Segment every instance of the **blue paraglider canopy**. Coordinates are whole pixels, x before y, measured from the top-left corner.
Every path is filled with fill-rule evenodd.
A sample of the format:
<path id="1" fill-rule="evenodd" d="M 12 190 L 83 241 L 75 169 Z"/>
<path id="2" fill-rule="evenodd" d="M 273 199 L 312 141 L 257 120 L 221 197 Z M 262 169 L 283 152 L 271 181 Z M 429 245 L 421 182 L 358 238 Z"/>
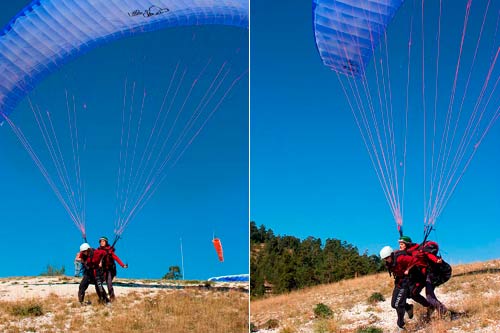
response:
<path id="1" fill-rule="evenodd" d="M 208 281 L 219 282 L 248 282 L 249 280 L 249 274 L 241 274 L 237 275 L 229 275 L 225 276 L 213 277 L 209 278 Z"/>
<path id="2" fill-rule="evenodd" d="M 314 31 L 317 48 L 324 64 L 335 71 L 354 77 L 360 77 L 364 72 L 379 42 L 380 38 L 386 30 L 387 26 L 394 16 L 404 0 L 396 0 L 376 1 L 372 0 L 364 1 L 313 0 Z"/>
<path id="3" fill-rule="evenodd" d="M 210 0 L 156 0 L 154 6 L 147 0 L 124 1 L 94 0 L 71 1 L 57 0 L 34 0 L 14 17 L 0 32 L 0 113 L 7 116 L 36 84 L 65 63 L 98 46 L 125 37 L 176 26 L 211 25 L 225 25 L 248 28 L 248 0 L 230 0 L 226 1 Z M 168 47 L 167 40 L 164 47 Z"/>

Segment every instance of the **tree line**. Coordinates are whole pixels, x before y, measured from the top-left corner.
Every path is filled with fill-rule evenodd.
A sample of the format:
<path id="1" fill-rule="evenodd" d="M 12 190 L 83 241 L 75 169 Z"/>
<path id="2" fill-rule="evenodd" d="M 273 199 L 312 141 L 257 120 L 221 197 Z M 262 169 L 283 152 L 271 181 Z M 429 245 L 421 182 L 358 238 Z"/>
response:
<path id="1" fill-rule="evenodd" d="M 271 229 L 267 229 L 264 225 L 257 227 L 256 223 L 252 220 L 250 227 L 251 256 L 250 261 L 250 280 L 251 296 L 256 297 L 262 296 L 267 292 L 278 294 L 310 286 L 334 282 L 354 277 L 378 272 L 384 270 L 384 266 L 380 258 L 376 255 L 360 254 L 356 247 L 344 241 L 329 238 L 323 243 L 320 238 L 310 237 L 303 240 L 292 236 L 276 236 Z"/>

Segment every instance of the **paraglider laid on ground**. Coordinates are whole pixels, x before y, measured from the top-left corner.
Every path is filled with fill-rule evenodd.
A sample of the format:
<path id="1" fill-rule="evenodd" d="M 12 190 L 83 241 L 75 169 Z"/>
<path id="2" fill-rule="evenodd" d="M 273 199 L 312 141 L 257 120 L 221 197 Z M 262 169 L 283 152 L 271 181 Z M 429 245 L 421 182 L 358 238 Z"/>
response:
<path id="1" fill-rule="evenodd" d="M 239 274 L 237 275 L 232 275 L 213 277 L 209 278 L 208 281 L 221 282 L 248 282 L 249 280 L 249 274 Z"/>

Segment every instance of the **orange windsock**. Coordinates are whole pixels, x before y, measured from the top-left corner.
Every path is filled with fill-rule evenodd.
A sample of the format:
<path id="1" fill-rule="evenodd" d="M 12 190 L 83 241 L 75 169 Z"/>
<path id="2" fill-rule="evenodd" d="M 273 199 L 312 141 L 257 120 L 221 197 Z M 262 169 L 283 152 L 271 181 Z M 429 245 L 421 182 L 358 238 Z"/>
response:
<path id="1" fill-rule="evenodd" d="M 214 238 L 212 242 L 213 242 L 214 247 L 216 251 L 220 262 L 224 262 L 223 253 L 222 245 L 220 239 L 216 238 Z"/>

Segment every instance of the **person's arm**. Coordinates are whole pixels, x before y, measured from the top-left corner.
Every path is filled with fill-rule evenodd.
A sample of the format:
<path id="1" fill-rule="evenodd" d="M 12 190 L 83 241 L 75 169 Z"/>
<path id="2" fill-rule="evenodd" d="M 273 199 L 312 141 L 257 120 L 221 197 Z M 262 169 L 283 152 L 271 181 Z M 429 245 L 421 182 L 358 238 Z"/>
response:
<path id="1" fill-rule="evenodd" d="M 118 256 L 113 252 L 112 253 L 112 258 L 123 268 L 128 268 L 128 265 L 124 264 Z"/>
<path id="2" fill-rule="evenodd" d="M 425 252 L 425 256 L 431 261 L 435 263 L 439 263 L 438 264 L 442 263 L 442 259 L 439 257 L 438 257 L 431 253 L 427 252 Z"/>
<path id="3" fill-rule="evenodd" d="M 413 244 L 409 245 L 408 250 L 409 253 L 413 253 L 413 252 L 417 251 L 420 246 L 420 244 L 416 243 L 411 243 Z"/>
<path id="4" fill-rule="evenodd" d="M 94 251 L 92 259 L 93 263 L 93 264 L 97 265 L 100 268 L 102 268 L 102 263 L 103 259 L 106 254 L 107 253 L 103 250 L 97 249 L 95 250 Z"/>
<path id="5" fill-rule="evenodd" d="M 400 258 L 401 263 L 407 267 L 404 272 L 404 275 L 408 275 L 410 270 L 417 264 L 418 260 L 418 258 L 414 256 L 409 256 L 403 255 L 405 256 L 400 256 L 398 259 Z"/>

